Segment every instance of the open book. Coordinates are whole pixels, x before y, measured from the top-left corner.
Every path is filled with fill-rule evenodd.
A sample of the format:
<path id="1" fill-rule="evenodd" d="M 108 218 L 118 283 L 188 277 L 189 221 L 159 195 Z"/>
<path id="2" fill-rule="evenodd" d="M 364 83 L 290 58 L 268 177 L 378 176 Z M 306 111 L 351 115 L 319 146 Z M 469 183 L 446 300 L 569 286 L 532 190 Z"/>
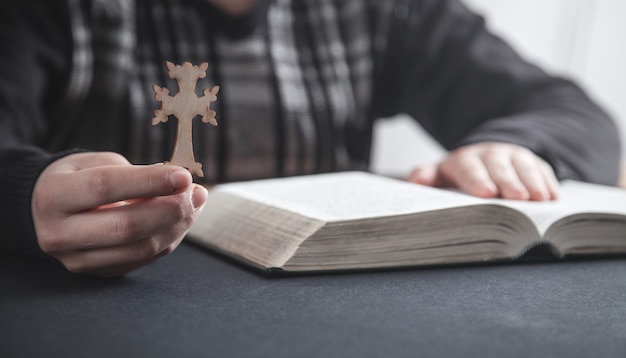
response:
<path id="1" fill-rule="evenodd" d="M 287 271 L 316 271 L 399 267 L 508 260 L 519 258 L 532 248 L 542 245 L 549 247 L 555 256 L 626 253 L 626 190 L 571 181 L 562 183 L 560 200 L 551 202 L 526 202 L 497 199 L 487 200 L 452 191 L 432 188 L 362 172 L 338 173 L 252 181 L 219 185 L 212 191 L 202 214 L 190 230 L 189 239 L 262 269 L 279 269 Z"/>

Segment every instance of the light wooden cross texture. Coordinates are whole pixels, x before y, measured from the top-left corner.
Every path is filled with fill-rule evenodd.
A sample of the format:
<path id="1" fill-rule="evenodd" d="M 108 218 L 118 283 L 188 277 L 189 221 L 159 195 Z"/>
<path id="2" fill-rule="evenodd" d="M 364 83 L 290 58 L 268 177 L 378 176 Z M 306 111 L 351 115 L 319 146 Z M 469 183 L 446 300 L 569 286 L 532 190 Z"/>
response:
<path id="1" fill-rule="evenodd" d="M 152 125 L 168 122 L 168 115 L 174 115 L 178 120 L 178 125 L 176 142 L 171 159 L 168 163 L 184 167 L 199 177 L 203 177 L 202 164 L 195 161 L 192 138 L 193 119 L 198 115 L 202 116 L 202 122 L 216 126 L 217 122 L 215 118 L 216 112 L 210 108 L 211 102 L 217 101 L 217 94 L 220 86 L 214 86 L 210 89 L 204 89 L 202 97 L 198 97 L 194 91 L 199 78 L 205 78 L 208 63 L 202 63 L 199 67 L 185 61 L 182 65 L 175 65 L 170 61 L 166 62 L 169 77 L 178 81 L 179 91 L 174 97 L 170 96 L 167 88 L 154 85 L 155 98 L 162 103 L 161 109 L 155 110 Z"/>

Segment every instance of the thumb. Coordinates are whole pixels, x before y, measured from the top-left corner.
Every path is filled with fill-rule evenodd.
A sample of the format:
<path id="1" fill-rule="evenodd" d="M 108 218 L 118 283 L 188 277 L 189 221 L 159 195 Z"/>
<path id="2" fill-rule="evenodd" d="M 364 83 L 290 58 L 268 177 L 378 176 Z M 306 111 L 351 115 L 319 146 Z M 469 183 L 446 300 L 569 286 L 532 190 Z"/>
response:
<path id="1" fill-rule="evenodd" d="M 411 182 L 423 185 L 430 186 L 439 186 L 438 169 L 438 164 L 430 164 L 415 168 L 409 176 L 408 180 Z"/>

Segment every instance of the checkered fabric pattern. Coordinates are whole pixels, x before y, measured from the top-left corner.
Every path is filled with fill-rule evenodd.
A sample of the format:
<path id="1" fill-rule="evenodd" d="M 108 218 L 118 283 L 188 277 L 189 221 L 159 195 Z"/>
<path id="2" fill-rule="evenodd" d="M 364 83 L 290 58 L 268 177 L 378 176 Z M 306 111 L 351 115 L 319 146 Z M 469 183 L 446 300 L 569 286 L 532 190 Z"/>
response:
<path id="1" fill-rule="evenodd" d="M 226 181 L 361 168 L 366 164 L 353 161 L 346 149 L 345 136 L 346 128 L 363 128 L 371 125 L 368 111 L 371 101 L 374 54 L 384 46 L 385 21 L 395 2 L 389 1 L 335 0 L 288 0 L 260 1 L 252 15 L 245 19 L 228 19 L 221 15 L 204 0 L 69 0 L 74 44 L 73 66 L 64 115 L 73 117 L 76 124 L 92 130 L 118 130 L 121 151 L 134 163 L 150 163 L 169 159 L 175 136 L 175 121 L 156 127 L 150 124 L 152 113 L 158 106 L 152 91 L 152 84 L 166 85 L 174 94 L 177 89 L 176 82 L 168 78 L 164 62 L 210 62 L 207 78 L 198 81 L 197 92 L 217 84 L 221 86 L 216 109 L 219 124 L 217 128 L 196 121 L 194 131 L 196 158 L 204 164 L 206 179 L 210 181 Z M 107 98 L 106 109 L 96 99 Z"/>

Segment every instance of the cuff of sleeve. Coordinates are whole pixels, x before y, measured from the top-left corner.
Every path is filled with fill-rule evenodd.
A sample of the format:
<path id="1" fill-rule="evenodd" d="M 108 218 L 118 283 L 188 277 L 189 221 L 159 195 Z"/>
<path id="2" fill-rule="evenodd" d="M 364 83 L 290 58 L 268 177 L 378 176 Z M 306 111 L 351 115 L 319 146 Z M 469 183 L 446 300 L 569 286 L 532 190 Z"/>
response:
<path id="1" fill-rule="evenodd" d="M 31 203 L 34 186 L 41 172 L 51 163 L 63 157 L 81 150 L 70 150 L 51 155 L 40 150 L 24 150 L 6 151 L 0 155 L 0 162 L 9 162 L 13 165 L 3 166 L 0 178 L 0 195 L 3 199 L 0 204 L 1 222 L 7 223 L 3 227 L 5 237 L 0 242 L 0 250 L 16 254 L 45 257 L 49 257 L 39 247 L 32 217 Z"/>
<path id="2" fill-rule="evenodd" d="M 570 168 L 561 161 L 560 158 L 549 150 L 549 146 L 544 143 L 541 129 L 530 126 L 518 126 L 511 123 L 510 118 L 505 122 L 496 120 L 488 122 L 471 133 L 458 143 L 451 149 L 455 149 L 467 145 L 485 142 L 497 142 L 515 144 L 528 149 L 548 163 L 553 169 L 558 180 L 578 177 L 577 173 L 572 173 Z M 520 117 L 521 119 L 512 123 L 526 123 Z"/>

